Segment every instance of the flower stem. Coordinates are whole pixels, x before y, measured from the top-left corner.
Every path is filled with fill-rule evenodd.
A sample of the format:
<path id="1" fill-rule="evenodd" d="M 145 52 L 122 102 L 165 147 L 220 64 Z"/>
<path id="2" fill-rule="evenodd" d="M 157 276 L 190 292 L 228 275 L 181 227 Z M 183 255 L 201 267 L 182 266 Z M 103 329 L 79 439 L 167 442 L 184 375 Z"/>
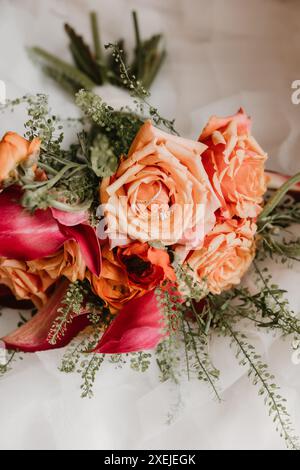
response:
<path id="1" fill-rule="evenodd" d="M 289 190 L 296 184 L 300 182 L 300 172 L 296 174 L 288 180 L 278 189 L 265 206 L 259 217 L 259 221 L 263 221 L 276 207 L 281 201 L 282 199 Z"/>
<path id="2" fill-rule="evenodd" d="M 97 14 L 94 10 L 90 13 L 90 17 L 92 32 L 94 47 L 95 57 L 97 61 L 101 61 L 103 57 L 102 56 L 102 50 L 100 38 L 99 27 L 98 19 Z"/>
<path id="3" fill-rule="evenodd" d="M 136 43 L 137 63 L 137 76 L 138 80 L 141 76 L 142 70 L 142 58 L 141 39 L 139 26 L 138 21 L 137 11 L 133 11 L 132 13 L 135 33 Z"/>

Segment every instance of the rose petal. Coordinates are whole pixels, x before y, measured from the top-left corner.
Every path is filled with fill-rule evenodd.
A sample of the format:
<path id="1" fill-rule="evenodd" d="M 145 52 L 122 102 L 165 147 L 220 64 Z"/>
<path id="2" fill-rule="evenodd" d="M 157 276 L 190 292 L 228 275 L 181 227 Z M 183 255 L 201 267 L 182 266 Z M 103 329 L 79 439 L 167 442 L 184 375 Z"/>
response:
<path id="1" fill-rule="evenodd" d="M 154 291 L 151 291 L 142 297 L 132 300 L 125 305 L 111 325 L 103 335 L 94 352 L 114 354 L 117 353 L 126 353 L 144 350 L 154 349 L 163 337 L 162 328 L 162 315 L 160 311 Z"/>
<path id="2" fill-rule="evenodd" d="M 50 329 L 58 314 L 58 309 L 69 285 L 69 281 L 63 281 L 58 287 L 48 303 L 28 322 L 10 334 L 2 338 L 8 349 L 17 349 L 26 352 L 32 352 L 60 348 L 67 344 L 83 329 L 89 324 L 86 310 L 74 318 L 72 322 L 68 324 L 67 330 L 62 338 L 60 338 L 54 346 L 47 341 Z"/>
<path id="3" fill-rule="evenodd" d="M 68 212 L 62 211 L 51 207 L 51 211 L 54 218 L 61 224 L 65 226 L 74 226 L 83 223 L 87 222 L 88 218 L 88 215 L 86 211 L 72 212 Z"/>

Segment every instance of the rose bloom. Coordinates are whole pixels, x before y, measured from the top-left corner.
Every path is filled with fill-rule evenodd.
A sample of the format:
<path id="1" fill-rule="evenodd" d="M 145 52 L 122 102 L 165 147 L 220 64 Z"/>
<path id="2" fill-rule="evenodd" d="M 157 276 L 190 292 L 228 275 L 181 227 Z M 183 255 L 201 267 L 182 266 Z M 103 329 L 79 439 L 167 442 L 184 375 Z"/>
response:
<path id="1" fill-rule="evenodd" d="M 47 257 L 42 259 L 31 261 L 27 261 L 27 265 L 31 273 L 38 274 L 46 274 L 53 282 L 63 276 L 67 277 L 71 282 L 75 282 L 77 280 L 82 280 L 85 278 L 86 270 L 86 265 L 79 246 L 75 241 L 71 240 L 66 242 L 65 241 L 63 248 L 53 255 Z"/>
<path id="2" fill-rule="evenodd" d="M 198 140 L 208 146 L 203 155 L 202 161 L 222 205 L 221 212 L 224 217 L 228 218 L 235 216 L 242 218 L 254 218 L 262 211 L 263 196 L 266 191 L 266 178 L 264 172 L 264 164 L 267 157 L 265 153 L 258 144 L 251 134 L 250 120 L 241 108 L 235 115 L 225 118 L 211 117 Z"/>
<path id="3" fill-rule="evenodd" d="M 196 278 L 200 281 L 206 283 L 209 291 L 214 294 L 219 294 L 223 291 L 231 288 L 232 286 L 240 284 L 241 279 L 252 263 L 255 253 L 255 242 L 254 238 L 257 228 L 255 223 L 246 219 L 240 220 L 232 219 L 217 223 L 212 232 L 206 236 L 203 247 L 191 253 L 186 262 L 195 273 Z"/>
<path id="4" fill-rule="evenodd" d="M 100 297 L 110 309 L 111 313 L 115 314 L 129 301 L 134 298 L 139 297 L 145 293 L 144 291 L 137 287 L 129 284 L 128 276 L 125 269 L 121 265 L 116 256 L 114 250 L 110 250 L 109 246 L 105 245 L 102 249 L 102 266 L 100 278 L 89 272 L 86 274 L 91 284 L 94 293 Z"/>
<path id="5" fill-rule="evenodd" d="M 140 287 L 148 291 L 156 287 L 165 280 L 176 281 L 176 276 L 174 271 L 170 264 L 170 259 L 168 253 L 164 250 L 158 249 L 151 247 L 146 243 L 134 242 L 127 247 L 118 249 L 117 255 L 120 262 L 126 270 L 130 282 L 135 285 Z"/>
<path id="6" fill-rule="evenodd" d="M 19 164 L 24 164 L 32 166 L 38 155 L 40 148 L 40 140 L 36 138 L 30 142 L 16 133 L 8 131 L 0 142 L 0 188 L 5 180 L 12 179 L 16 176 L 16 169 Z"/>
<path id="7" fill-rule="evenodd" d="M 107 227 L 106 232 L 113 246 L 128 244 L 132 240 L 137 240 L 141 242 L 160 240 L 166 245 L 177 243 L 185 244 L 190 243 L 192 247 L 199 245 L 200 241 L 213 226 L 215 222 L 215 212 L 220 205 L 201 162 L 201 155 L 205 148 L 203 144 L 164 133 L 147 121 L 141 128 L 132 144 L 128 154 L 128 158 L 123 158 L 115 175 L 103 180 L 100 191 L 101 203 L 105 205 L 105 212 Z"/>
<path id="8" fill-rule="evenodd" d="M 10 259 L 0 258 L 0 284 L 6 285 L 18 300 L 31 300 L 37 308 L 41 307 L 47 302 L 48 298 L 47 292 L 50 286 L 54 284 L 60 277 L 65 276 L 72 282 L 85 279 L 86 266 L 83 260 L 79 247 L 75 241 L 67 241 L 64 245 L 57 253 L 51 256 L 38 260 L 24 262 Z"/>
<path id="9" fill-rule="evenodd" d="M 42 307 L 47 301 L 48 297 L 46 291 L 53 281 L 46 275 L 33 274 L 29 272 L 29 268 L 25 262 L 10 259 L 0 258 L 0 284 L 7 286 L 15 297 L 19 300 L 30 300 L 38 308 Z"/>
<path id="10" fill-rule="evenodd" d="M 89 272 L 88 277 L 95 293 L 106 302 L 112 313 L 117 313 L 126 303 L 134 298 L 141 297 L 148 291 L 153 289 L 162 283 L 165 279 L 176 280 L 175 274 L 171 266 L 169 256 L 165 251 L 154 248 L 145 243 L 135 242 L 128 246 L 116 248 L 112 251 L 107 243 L 102 250 L 102 267 L 100 279 L 90 273 Z"/>

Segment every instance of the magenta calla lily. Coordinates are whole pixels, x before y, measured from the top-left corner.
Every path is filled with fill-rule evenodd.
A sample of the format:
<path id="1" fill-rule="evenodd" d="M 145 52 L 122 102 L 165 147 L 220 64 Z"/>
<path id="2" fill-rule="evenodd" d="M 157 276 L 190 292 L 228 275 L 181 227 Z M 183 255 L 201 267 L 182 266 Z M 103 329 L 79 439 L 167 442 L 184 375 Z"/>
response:
<path id="1" fill-rule="evenodd" d="M 126 353 L 154 349 L 164 337 L 162 317 L 154 291 L 151 291 L 142 297 L 132 300 L 126 304 L 106 331 L 94 351 L 96 352 L 113 354 L 118 353 Z"/>
<path id="2" fill-rule="evenodd" d="M 67 325 L 67 329 L 64 335 L 58 339 L 54 345 L 48 341 L 49 332 L 53 323 L 57 317 L 57 313 L 68 288 L 69 282 L 66 280 L 61 282 L 49 301 L 31 320 L 2 339 L 8 349 L 13 349 L 20 350 L 24 352 L 33 352 L 59 348 L 63 347 L 67 344 L 83 329 L 89 324 L 87 313 L 84 309 Z"/>
<path id="3" fill-rule="evenodd" d="M 101 268 L 101 256 L 99 243 L 94 229 L 86 223 L 86 214 L 82 212 L 71 214 L 56 210 L 37 210 L 32 214 L 25 210 L 19 203 L 21 192 L 19 188 L 15 187 L 11 187 L 0 194 L 0 256 L 10 258 L 27 261 L 29 260 L 40 259 L 53 254 L 68 240 L 76 240 L 79 244 L 88 267 L 95 275 L 99 276 Z"/>

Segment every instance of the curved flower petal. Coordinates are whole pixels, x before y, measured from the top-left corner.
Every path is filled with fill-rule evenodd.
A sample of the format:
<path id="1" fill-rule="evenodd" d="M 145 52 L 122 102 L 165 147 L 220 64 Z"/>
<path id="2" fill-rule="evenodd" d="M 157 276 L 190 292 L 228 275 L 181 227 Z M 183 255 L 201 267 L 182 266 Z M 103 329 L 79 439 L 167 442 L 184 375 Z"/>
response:
<path id="1" fill-rule="evenodd" d="M 99 240 L 93 227 L 87 224 L 80 224 L 73 227 L 69 226 L 59 226 L 68 239 L 72 239 L 76 240 L 80 247 L 83 256 L 87 266 L 92 273 L 99 277 L 101 272 L 101 252 L 100 247 Z"/>
<path id="2" fill-rule="evenodd" d="M 132 300 L 125 305 L 111 325 L 104 334 L 94 351 L 96 352 L 113 354 L 116 353 L 126 353 L 144 350 L 154 349 L 163 337 L 162 328 L 162 315 L 160 311 L 154 291 L 151 291 L 142 297 Z"/>
<path id="3" fill-rule="evenodd" d="M 53 217 L 50 210 L 38 210 L 31 214 L 22 208 L 18 202 L 21 194 L 18 188 L 14 187 L 6 190 L 0 195 L 0 256 L 22 260 L 31 260 L 45 257 L 52 254 L 58 250 L 66 240 L 66 235 L 62 232 L 58 223 Z"/>
<path id="4" fill-rule="evenodd" d="M 87 222 L 88 219 L 88 215 L 86 211 L 70 212 L 62 211 L 51 207 L 51 211 L 54 218 L 61 224 L 65 226 L 74 226 L 83 223 Z"/>
<path id="5" fill-rule="evenodd" d="M 101 268 L 101 255 L 99 242 L 94 229 L 86 223 L 76 224 L 80 220 L 86 220 L 86 213 L 83 218 L 83 213 L 63 215 L 62 211 L 54 211 L 57 221 L 53 215 L 53 210 L 37 210 L 32 214 L 25 210 L 18 202 L 21 195 L 21 190 L 16 187 L 11 187 L 0 194 L 0 256 L 25 261 L 40 259 L 53 254 L 68 240 L 76 240 L 80 247 L 86 263 L 88 267 L 95 275 L 99 276 Z M 66 225 L 61 224 L 64 219 Z"/>
<path id="6" fill-rule="evenodd" d="M 63 337 L 59 339 L 55 345 L 50 344 L 47 340 L 49 333 L 51 327 L 58 314 L 57 312 L 63 298 L 69 285 L 69 281 L 64 281 L 59 286 L 51 298 L 48 304 L 43 308 L 29 321 L 24 325 L 17 329 L 13 332 L 1 339 L 5 342 L 7 348 L 12 349 L 17 349 L 26 352 L 32 352 L 60 348 L 67 344 L 83 329 L 89 324 L 86 311 L 83 311 L 81 315 L 76 316 L 72 322 L 68 324 L 68 328 Z"/>

